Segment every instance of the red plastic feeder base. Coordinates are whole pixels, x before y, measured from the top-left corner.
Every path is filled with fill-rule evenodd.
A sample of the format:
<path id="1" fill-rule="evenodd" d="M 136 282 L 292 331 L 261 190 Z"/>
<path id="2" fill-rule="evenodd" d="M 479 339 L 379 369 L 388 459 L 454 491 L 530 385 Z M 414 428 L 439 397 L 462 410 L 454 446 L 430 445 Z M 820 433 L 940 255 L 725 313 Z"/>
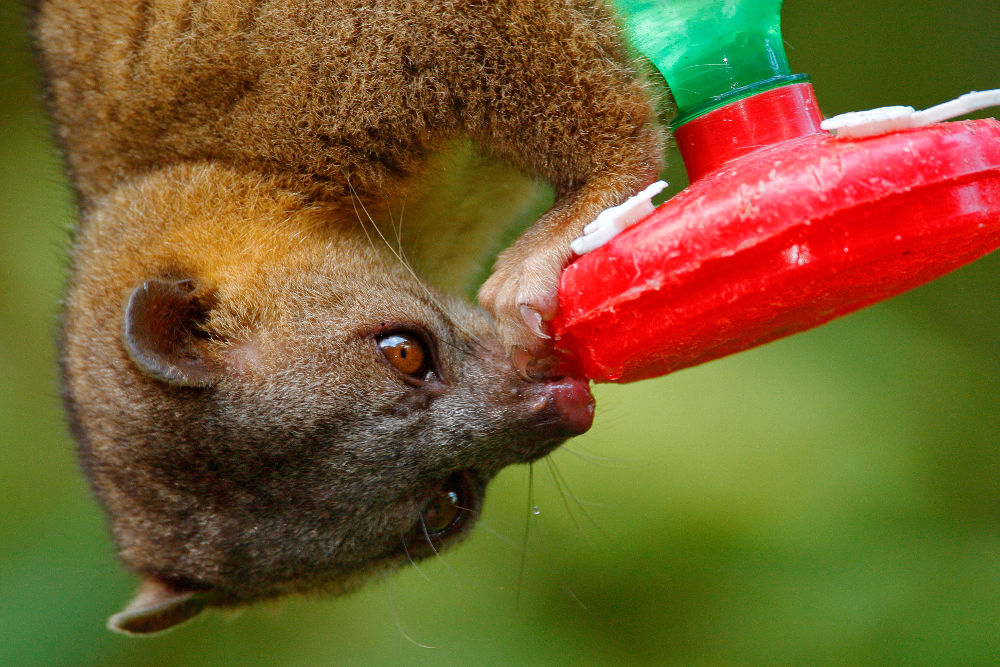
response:
<path id="1" fill-rule="evenodd" d="M 934 279 L 1000 247 L 1000 122 L 989 119 L 940 124 L 866 139 L 841 139 L 817 132 L 743 155 L 712 171 L 606 245 L 576 260 L 563 273 L 560 290 L 560 313 L 553 326 L 558 347 L 576 358 L 585 376 L 600 381 L 628 382 L 658 376 L 721 357 L 809 328 Z"/>

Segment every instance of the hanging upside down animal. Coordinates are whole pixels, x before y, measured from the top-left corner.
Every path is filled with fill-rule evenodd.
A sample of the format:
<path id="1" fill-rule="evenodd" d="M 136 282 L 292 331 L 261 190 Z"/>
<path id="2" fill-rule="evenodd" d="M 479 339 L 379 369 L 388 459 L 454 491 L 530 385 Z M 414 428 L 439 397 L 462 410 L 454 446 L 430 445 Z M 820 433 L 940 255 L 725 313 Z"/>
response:
<path id="1" fill-rule="evenodd" d="M 134 601 L 108 621 L 113 629 L 136 634 L 163 631 L 212 606 L 230 607 L 296 592 L 342 593 L 379 572 L 439 550 L 467 532 L 480 509 L 486 484 L 503 466 L 536 460 L 591 425 L 594 405 L 587 383 L 561 369 L 546 333 L 555 311 L 558 275 L 571 256 L 569 244 L 596 215 L 656 179 L 662 140 L 649 93 L 623 46 L 611 9 L 596 0 L 454 2 L 368 0 L 39 0 L 33 25 L 56 137 L 64 152 L 80 210 L 60 336 L 63 395 L 84 470 L 108 516 L 121 559 L 143 579 Z M 551 207 L 502 252 L 478 294 L 479 308 L 456 295 L 504 232 L 503 222 L 533 192 L 533 180 L 548 183 L 555 195 Z"/>

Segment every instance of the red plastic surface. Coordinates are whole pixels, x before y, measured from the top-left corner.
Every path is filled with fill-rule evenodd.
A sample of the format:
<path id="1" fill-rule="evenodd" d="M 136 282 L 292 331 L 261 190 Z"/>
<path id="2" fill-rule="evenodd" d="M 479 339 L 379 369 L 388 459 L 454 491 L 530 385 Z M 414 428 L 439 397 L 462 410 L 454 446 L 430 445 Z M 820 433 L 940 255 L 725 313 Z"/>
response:
<path id="1" fill-rule="evenodd" d="M 1000 247 L 1000 122 L 989 119 L 940 124 L 871 138 L 851 140 L 818 133 L 766 147 L 731 161 L 698 181 L 601 248 L 576 260 L 562 273 L 559 314 L 553 325 L 557 346 L 576 358 L 585 376 L 600 381 L 628 382 L 661 375 L 743 350 L 815 326 L 938 277 Z"/>
<path id="2" fill-rule="evenodd" d="M 730 161 L 766 146 L 820 132 L 820 124 L 823 119 L 811 83 L 799 83 L 785 86 L 760 93 L 724 106 L 692 120 L 675 129 L 674 135 L 690 180 L 693 182 Z"/>

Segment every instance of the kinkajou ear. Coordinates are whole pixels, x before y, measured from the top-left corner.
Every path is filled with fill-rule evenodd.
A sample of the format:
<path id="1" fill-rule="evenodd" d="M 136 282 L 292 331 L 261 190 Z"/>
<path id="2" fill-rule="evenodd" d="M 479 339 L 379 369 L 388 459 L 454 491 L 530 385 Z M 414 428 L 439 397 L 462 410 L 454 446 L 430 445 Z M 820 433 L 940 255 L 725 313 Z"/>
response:
<path id="1" fill-rule="evenodd" d="M 203 297 L 198 294 L 200 283 L 193 279 L 172 280 L 166 279 L 152 279 L 144 282 L 133 290 L 126 305 L 123 326 L 123 343 L 131 359 L 146 373 L 154 378 L 177 386 L 204 387 L 211 386 L 220 374 L 219 366 L 209 357 L 204 333 L 200 327 L 208 309 Z"/>
<path id="2" fill-rule="evenodd" d="M 110 617 L 106 626 L 111 630 L 129 635 L 148 635 L 165 631 L 191 619 L 203 610 L 207 604 L 206 593 L 180 589 L 170 584 L 155 578 L 147 577 L 143 581 L 135 597 L 124 610 Z"/>

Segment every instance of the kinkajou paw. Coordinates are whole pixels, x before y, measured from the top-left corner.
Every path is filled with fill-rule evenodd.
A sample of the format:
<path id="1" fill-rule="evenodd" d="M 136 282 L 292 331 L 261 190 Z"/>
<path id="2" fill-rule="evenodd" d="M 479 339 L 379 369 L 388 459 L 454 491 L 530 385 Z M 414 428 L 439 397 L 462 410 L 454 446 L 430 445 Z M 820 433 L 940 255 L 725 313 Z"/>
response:
<path id="1" fill-rule="evenodd" d="M 514 262 L 505 257 L 498 261 L 496 269 L 479 291 L 479 301 L 494 317 L 502 348 L 507 350 L 515 369 L 525 378 L 538 379 L 545 377 L 552 366 L 547 360 L 553 354 L 548 322 L 555 316 L 558 306 L 558 279 L 565 262 L 564 253 L 545 253 L 539 252 L 521 262 Z"/>
<path id="2" fill-rule="evenodd" d="M 548 324 L 557 314 L 559 281 L 562 270 L 575 254 L 584 254 L 608 241 L 616 234 L 653 210 L 651 199 L 667 185 L 658 180 L 623 202 L 621 194 L 614 194 L 612 189 L 592 187 L 580 192 L 552 210 L 498 258 L 493 273 L 480 289 L 479 301 L 495 318 L 498 335 L 514 366 L 523 378 L 545 378 L 559 361 L 553 358 L 553 345 Z M 607 204 L 616 201 L 623 203 L 601 210 Z"/>

